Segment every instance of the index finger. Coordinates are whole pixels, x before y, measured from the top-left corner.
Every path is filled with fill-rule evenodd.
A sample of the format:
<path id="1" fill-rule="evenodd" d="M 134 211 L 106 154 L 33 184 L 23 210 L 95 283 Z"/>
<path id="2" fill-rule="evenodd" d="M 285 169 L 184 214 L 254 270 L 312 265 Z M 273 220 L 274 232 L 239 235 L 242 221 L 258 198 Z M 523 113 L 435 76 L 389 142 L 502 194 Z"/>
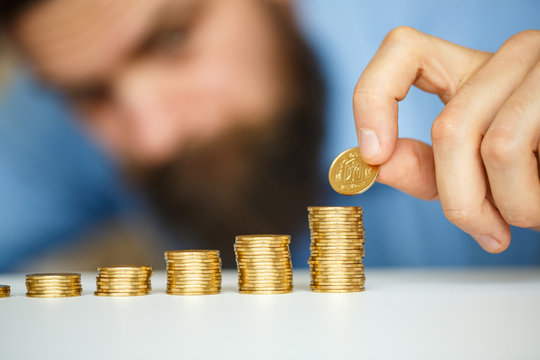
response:
<path id="1" fill-rule="evenodd" d="M 394 150 L 398 136 L 398 102 L 405 98 L 411 86 L 414 85 L 425 91 L 436 94 L 445 102 L 449 100 L 463 82 L 488 60 L 491 54 L 466 48 L 420 32 L 410 27 L 400 27 L 393 30 L 386 36 L 377 52 L 364 71 L 355 88 L 353 98 L 353 106 L 360 151 L 365 161 L 374 165 L 382 164 L 390 158 Z"/>

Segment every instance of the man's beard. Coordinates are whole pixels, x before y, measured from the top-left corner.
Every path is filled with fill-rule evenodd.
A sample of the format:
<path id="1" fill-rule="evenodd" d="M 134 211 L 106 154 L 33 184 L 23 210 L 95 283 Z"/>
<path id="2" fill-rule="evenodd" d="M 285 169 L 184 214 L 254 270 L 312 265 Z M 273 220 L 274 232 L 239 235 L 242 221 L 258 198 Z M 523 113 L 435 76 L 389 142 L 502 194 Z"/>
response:
<path id="1" fill-rule="evenodd" d="M 247 127 L 232 129 L 214 142 L 183 151 L 181 156 L 163 166 L 144 172 L 140 185 L 150 204 L 169 230 L 182 240 L 187 236 L 190 243 L 199 248 L 220 249 L 224 266 L 230 267 L 234 265 L 233 236 L 241 234 L 272 233 L 295 234 L 306 220 L 306 206 L 317 201 L 317 190 L 320 185 L 319 181 L 318 162 L 324 115 L 324 86 L 313 55 L 292 23 L 270 7 L 282 39 L 285 55 L 288 59 L 291 77 L 283 81 L 290 83 L 295 95 L 289 106 L 257 128 Z"/>
<path id="2" fill-rule="evenodd" d="M 318 163 L 319 135 L 315 124 L 302 124 L 300 120 L 292 120 L 255 129 L 242 128 L 233 130 L 211 144 L 189 150 L 172 162 L 146 173 L 142 179 L 141 187 L 158 216 L 172 233 L 189 237 L 189 242 L 200 248 L 212 248 L 221 250 L 224 266 L 230 266 L 234 263 L 233 244 L 235 235 L 258 233 L 296 233 L 306 218 L 306 206 L 315 201 L 318 187 Z"/>

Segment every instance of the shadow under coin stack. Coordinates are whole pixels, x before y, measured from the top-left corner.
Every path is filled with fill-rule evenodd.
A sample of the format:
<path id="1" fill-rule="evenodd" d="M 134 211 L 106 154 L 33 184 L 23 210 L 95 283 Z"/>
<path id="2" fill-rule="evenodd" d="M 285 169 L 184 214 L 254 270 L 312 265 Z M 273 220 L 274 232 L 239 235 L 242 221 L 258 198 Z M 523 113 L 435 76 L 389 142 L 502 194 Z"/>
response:
<path id="1" fill-rule="evenodd" d="M 27 291 L 26 296 L 31 297 L 47 298 L 62 297 L 69 297 L 80 296 L 82 292 L 81 279 L 81 275 L 76 273 L 42 273 L 40 274 L 30 274 L 26 275 L 26 285 Z"/>
<path id="2" fill-rule="evenodd" d="M 151 290 L 151 283 L 150 278 L 152 274 L 152 266 L 141 266 L 123 265 L 121 266 L 102 266 L 98 267 L 98 276 L 96 280 L 97 290 L 94 295 L 101 296 L 132 296 L 147 295 Z"/>
<path id="3" fill-rule="evenodd" d="M 309 221 L 311 236 L 311 255 L 308 262 L 310 267 L 311 281 L 311 290 L 317 292 L 355 292 L 364 291 L 365 277 L 363 261 L 365 253 L 364 246 L 365 242 L 363 222 L 362 218 L 363 214 L 361 207 L 308 207 Z"/>
<path id="4" fill-rule="evenodd" d="M 11 292 L 10 287 L 9 285 L 0 285 L 0 298 L 7 297 L 9 297 Z"/>
<path id="5" fill-rule="evenodd" d="M 293 288 L 292 281 L 292 267 L 289 249 L 290 235 L 243 235 L 241 236 L 236 236 L 235 249 L 239 280 L 239 292 L 246 294 L 274 294 L 287 293 L 291 292 Z"/>
<path id="6" fill-rule="evenodd" d="M 220 293 L 222 280 L 221 271 L 221 262 L 220 255 L 218 250 L 178 250 L 176 251 L 165 251 L 165 257 L 167 264 L 167 294 L 174 295 L 208 295 Z"/>

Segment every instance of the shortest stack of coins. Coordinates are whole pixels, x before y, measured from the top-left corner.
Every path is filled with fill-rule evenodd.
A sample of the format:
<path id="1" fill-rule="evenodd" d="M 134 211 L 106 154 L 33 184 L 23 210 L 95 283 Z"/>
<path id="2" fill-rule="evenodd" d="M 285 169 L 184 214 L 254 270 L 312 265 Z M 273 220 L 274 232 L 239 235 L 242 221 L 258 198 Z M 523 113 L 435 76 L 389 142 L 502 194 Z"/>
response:
<path id="1" fill-rule="evenodd" d="M 10 286 L 8 285 L 0 285 L 0 298 L 5 297 L 9 297 L 10 295 Z"/>
<path id="2" fill-rule="evenodd" d="M 82 292 L 81 279 L 81 275 L 76 273 L 42 273 L 40 274 L 30 274 L 26 275 L 26 283 L 27 291 L 26 296 L 31 297 L 67 297 L 80 296 Z"/>
<path id="3" fill-rule="evenodd" d="M 290 235 L 243 235 L 241 236 L 236 236 L 235 249 L 239 280 L 239 292 L 246 294 L 274 294 L 287 293 L 291 292 L 293 288 L 292 281 L 292 267 L 289 249 Z"/>
<path id="4" fill-rule="evenodd" d="M 174 295 L 208 295 L 220 293 L 222 280 L 221 269 L 221 260 L 219 250 L 178 250 L 176 251 L 165 251 L 165 257 L 167 264 L 167 294 Z"/>
<path id="5" fill-rule="evenodd" d="M 364 290 L 365 278 L 363 259 L 365 254 L 364 245 L 363 210 L 359 207 L 308 207 L 310 232 L 311 232 L 311 255 L 308 262 L 310 267 L 311 281 L 311 290 L 318 292 L 358 292 Z"/>
<path id="6" fill-rule="evenodd" d="M 98 276 L 96 280 L 97 290 L 94 295 L 101 296 L 132 296 L 147 295 L 151 290 L 151 283 L 150 278 L 152 274 L 152 266 L 143 266 L 123 265 L 121 266 L 102 266 L 98 267 Z"/>

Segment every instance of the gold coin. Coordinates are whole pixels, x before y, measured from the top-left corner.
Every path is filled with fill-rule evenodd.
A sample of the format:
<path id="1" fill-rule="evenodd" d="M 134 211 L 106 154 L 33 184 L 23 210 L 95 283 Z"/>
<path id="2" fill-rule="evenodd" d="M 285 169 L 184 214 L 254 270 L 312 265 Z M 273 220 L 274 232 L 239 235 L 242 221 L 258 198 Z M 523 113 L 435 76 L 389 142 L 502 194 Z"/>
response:
<path id="1" fill-rule="evenodd" d="M 121 285 L 108 286 L 104 285 L 98 285 L 97 288 L 98 291 L 144 291 L 151 290 L 151 286 L 141 286 Z"/>
<path id="2" fill-rule="evenodd" d="M 168 269 L 167 271 L 167 275 L 173 276 L 186 277 L 214 277 L 221 276 L 221 271 L 211 271 L 200 269 L 194 269 L 174 270 Z"/>
<path id="3" fill-rule="evenodd" d="M 146 266 L 124 265 L 113 265 L 111 266 L 99 266 L 98 268 L 98 272 L 102 273 L 151 273 L 152 271 L 152 267 L 150 266 Z"/>
<path id="4" fill-rule="evenodd" d="M 182 278 L 178 277 L 176 278 L 168 277 L 167 279 L 167 283 L 192 283 L 196 282 L 203 283 L 221 283 L 222 280 L 221 277 L 207 278 Z"/>
<path id="5" fill-rule="evenodd" d="M 172 266 L 168 265 L 166 268 L 167 272 L 183 273 L 187 273 L 194 272 L 192 273 L 213 274 L 221 274 L 221 266 L 212 266 L 193 264 L 194 265 L 186 264 L 184 265 L 178 265 Z"/>
<path id="6" fill-rule="evenodd" d="M 221 289 L 168 289 L 167 288 L 166 293 L 170 295 L 208 295 L 219 294 L 221 291 Z"/>
<path id="7" fill-rule="evenodd" d="M 270 256 L 274 257 L 281 256 L 289 256 L 290 252 L 288 247 L 285 248 L 281 247 L 269 247 L 247 248 L 239 247 L 235 245 L 234 249 L 236 254 L 245 255 L 252 255 L 263 254 L 266 256 Z"/>
<path id="8" fill-rule="evenodd" d="M 173 278 L 195 278 L 193 279 L 200 278 L 221 278 L 221 272 L 211 272 L 181 271 L 183 272 L 175 271 L 168 271 L 166 276 Z"/>
<path id="9" fill-rule="evenodd" d="M 254 268 L 263 266 L 264 267 L 287 268 L 291 268 L 291 259 L 283 260 L 270 260 L 263 258 L 253 258 L 249 259 L 241 258 L 237 259 L 237 263 L 238 267 Z"/>
<path id="10" fill-rule="evenodd" d="M 99 274 L 98 272 L 98 277 L 109 278 L 133 278 L 135 279 L 140 278 L 150 278 L 152 274 L 153 273 L 149 273 L 121 272 L 100 272 Z"/>
<path id="11" fill-rule="evenodd" d="M 243 271 L 239 272 L 239 278 L 250 278 L 254 279 L 257 278 L 261 279 L 266 278 L 279 278 L 292 277 L 292 270 L 276 271 L 267 270 L 265 271 Z"/>
<path id="12" fill-rule="evenodd" d="M 362 257 L 363 259 L 364 253 L 364 249 L 349 249 L 319 248 L 311 249 L 311 257 L 323 257 L 327 256 L 342 257 Z"/>
<path id="13" fill-rule="evenodd" d="M 211 287 L 193 286 L 191 287 L 167 287 L 166 291 L 169 292 L 198 292 L 217 292 L 221 291 L 221 287 Z"/>
<path id="14" fill-rule="evenodd" d="M 258 295 L 268 295 L 285 294 L 290 293 L 294 290 L 291 287 L 290 289 L 280 290 L 247 290 L 241 289 L 240 288 L 239 293 L 243 294 Z"/>
<path id="15" fill-rule="evenodd" d="M 211 280 L 193 280 L 189 279 L 191 280 L 168 280 L 167 283 L 169 285 L 175 285 L 194 284 L 213 286 L 220 285 L 221 283 L 221 279 Z"/>
<path id="16" fill-rule="evenodd" d="M 256 259 L 237 259 L 237 267 L 239 268 L 250 269 L 266 268 L 274 269 L 272 268 L 279 269 L 288 269 L 292 267 L 290 260 L 279 260 L 271 261 L 264 259 L 260 259 L 254 258 Z"/>
<path id="17" fill-rule="evenodd" d="M 362 211 L 362 207 L 358 206 L 308 206 L 307 208 L 310 212 L 314 211 L 318 212 L 322 211 L 339 212 L 347 212 Z"/>
<path id="18" fill-rule="evenodd" d="M 252 281 L 259 280 L 277 280 L 281 281 L 288 280 L 292 279 L 292 272 L 288 273 L 276 273 L 272 274 L 268 273 L 260 274 L 255 273 L 255 274 L 244 273 L 239 275 L 239 279 L 246 280 L 254 280 Z"/>
<path id="19" fill-rule="evenodd" d="M 27 291 L 30 292 L 54 291 L 82 291 L 82 287 L 81 286 L 75 287 L 68 287 L 48 286 L 38 286 L 40 287 L 32 286 L 27 286 Z"/>
<path id="20" fill-rule="evenodd" d="M 185 286 L 168 286 L 167 289 L 169 291 L 218 291 L 222 288 L 219 286 L 214 286 L 194 285 L 187 285 Z"/>
<path id="21" fill-rule="evenodd" d="M 250 289 L 265 289 L 282 290 L 287 289 L 292 287 L 292 283 L 290 282 L 276 283 L 266 283 L 262 282 L 256 283 L 251 283 L 239 282 L 239 288 L 247 290 Z"/>
<path id="22" fill-rule="evenodd" d="M 315 274 L 312 277 L 311 281 L 314 282 L 352 282 L 365 281 L 365 275 L 361 274 L 355 275 L 348 275 L 340 277 L 340 276 L 332 274 L 328 275 Z"/>
<path id="23" fill-rule="evenodd" d="M 357 292 L 361 292 L 365 291 L 365 288 L 347 289 L 329 289 L 315 288 L 310 289 L 314 292 L 325 293 L 346 293 Z"/>
<path id="24" fill-rule="evenodd" d="M 49 279 L 56 278 L 64 279 L 67 278 L 80 278 L 81 275 L 78 273 L 35 273 L 33 274 L 27 274 L 26 276 L 27 280 L 29 278 L 51 278 Z"/>
<path id="25" fill-rule="evenodd" d="M 218 284 L 168 284 L 167 287 L 168 290 L 186 290 L 186 289 L 202 291 L 203 290 L 215 290 L 220 288 L 222 287 Z"/>
<path id="26" fill-rule="evenodd" d="M 212 295 L 219 294 L 220 292 L 220 290 L 207 291 L 190 291 L 192 290 L 184 291 L 171 291 L 167 290 L 166 293 L 169 295 L 182 295 L 186 296 L 199 295 Z"/>
<path id="27" fill-rule="evenodd" d="M 215 289 L 220 288 L 220 284 L 200 284 L 194 283 L 196 284 L 192 284 L 186 283 L 188 284 L 168 284 L 167 288 L 170 289 L 188 289 L 192 288 L 205 289 Z"/>
<path id="28" fill-rule="evenodd" d="M 265 251 L 255 252 L 257 251 L 250 252 L 238 251 L 238 250 L 235 252 L 238 257 L 247 258 L 258 258 L 279 259 L 289 259 L 290 257 L 290 253 L 289 251 L 279 252 L 269 252 Z"/>
<path id="29" fill-rule="evenodd" d="M 343 152 L 335 158 L 330 167 L 329 172 L 329 181 L 332 188 L 337 192 L 343 195 L 354 195 L 361 194 L 372 186 L 376 179 L 378 174 L 378 166 L 372 166 L 366 163 L 361 156 L 358 147 L 354 147 Z"/>
<path id="30" fill-rule="evenodd" d="M 97 285 L 97 287 L 96 287 L 98 291 L 144 291 L 151 290 L 152 286 L 141 286 L 121 285 L 115 285 L 111 286 L 103 285 Z"/>
<path id="31" fill-rule="evenodd" d="M 221 279 L 211 280 L 193 280 L 189 279 L 191 280 L 167 280 L 166 283 L 169 286 L 179 286 L 187 284 L 195 284 L 209 286 L 220 286 L 222 282 Z"/>
<path id="32" fill-rule="evenodd" d="M 248 280 L 252 281 L 261 280 L 272 280 L 287 281 L 292 279 L 292 272 L 288 273 L 280 274 L 279 273 L 269 274 L 258 274 L 242 273 L 238 275 L 239 280 Z"/>
<path id="33" fill-rule="evenodd" d="M 339 283 L 346 282 L 344 283 L 353 282 L 365 281 L 365 275 L 363 274 L 349 275 L 342 276 L 334 274 L 314 274 L 311 281 L 314 282 L 334 282 Z"/>
<path id="34" fill-rule="evenodd" d="M 235 243 L 233 248 L 237 251 L 241 250 L 242 251 L 250 251 L 252 252 L 260 250 L 265 250 L 265 249 L 273 251 L 282 250 L 288 250 L 289 248 L 288 244 L 255 244 L 248 246 L 239 243 Z"/>
<path id="35" fill-rule="evenodd" d="M 290 240 L 290 235 L 280 234 L 251 234 L 247 235 L 238 235 L 234 238 L 237 240 L 261 240 L 265 239 L 274 240 Z"/>
<path id="36" fill-rule="evenodd" d="M 334 219 L 343 220 L 358 221 L 362 221 L 363 214 L 363 210 L 353 211 L 338 211 L 331 209 L 332 210 L 318 211 L 308 211 L 308 219 L 311 221 L 322 221 Z"/>
<path id="37" fill-rule="evenodd" d="M 68 278 L 64 279 L 60 278 L 26 278 L 26 283 L 46 283 L 63 284 L 67 284 L 80 283 L 80 278 Z"/>
<path id="38" fill-rule="evenodd" d="M 211 258 L 204 258 L 190 257 L 187 257 L 183 258 L 170 258 L 166 259 L 168 264 L 192 264 L 190 263 L 197 264 L 221 264 L 221 261 L 218 257 L 217 259 Z"/>
<path id="39" fill-rule="evenodd" d="M 53 293 L 32 293 L 28 292 L 25 294 L 27 297 L 42 298 L 47 298 L 68 297 L 73 297 L 80 296 L 83 294 L 80 292 L 65 292 L 59 293 L 61 292 Z"/>
<path id="40" fill-rule="evenodd" d="M 114 292 L 110 293 L 106 292 L 99 292 L 97 291 L 93 293 L 95 296 L 114 297 L 121 297 L 138 296 L 142 296 L 150 294 L 147 292 Z"/>
<path id="41" fill-rule="evenodd" d="M 200 256 L 211 256 L 218 257 L 219 255 L 219 250 L 201 249 L 190 249 L 186 250 L 173 250 L 165 251 L 165 255 L 168 256 L 172 255 L 187 256 L 193 255 Z"/>
<path id="42" fill-rule="evenodd" d="M 364 254 L 354 255 L 332 254 L 318 254 L 312 252 L 311 259 L 307 260 L 314 264 L 321 263 L 319 264 L 324 264 L 325 261 L 332 263 L 340 263 L 344 261 L 352 261 L 356 263 L 362 262 L 364 258 Z"/>

